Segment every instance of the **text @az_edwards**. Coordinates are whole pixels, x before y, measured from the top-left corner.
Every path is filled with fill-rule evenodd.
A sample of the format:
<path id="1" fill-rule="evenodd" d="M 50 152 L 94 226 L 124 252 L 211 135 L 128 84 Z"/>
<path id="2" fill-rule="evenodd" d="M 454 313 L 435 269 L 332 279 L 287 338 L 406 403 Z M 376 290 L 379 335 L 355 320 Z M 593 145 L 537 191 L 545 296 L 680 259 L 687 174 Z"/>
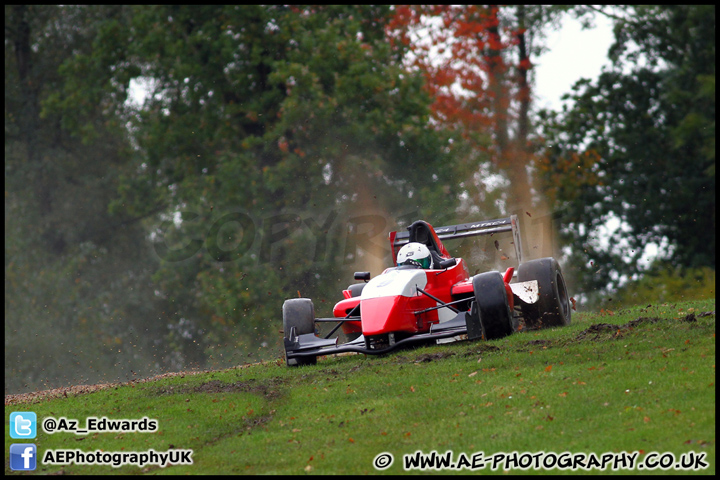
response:
<path id="1" fill-rule="evenodd" d="M 87 417 L 84 429 L 81 427 L 79 421 L 75 419 L 68 419 L 64 417 L 57 419 L 53 417 L 45 417 L 42 422 L 42 426 L 45 433 L 50 434 L 59 432 L 72 433 L 83 435 L 90 433 L 103 433 L 108 432 L 127 433 L 136 432 L 153 433 L 157 431 L 158 427 L 158 421 L 147 417 L 140 419 L 109 419 L 106 417 Z"/>

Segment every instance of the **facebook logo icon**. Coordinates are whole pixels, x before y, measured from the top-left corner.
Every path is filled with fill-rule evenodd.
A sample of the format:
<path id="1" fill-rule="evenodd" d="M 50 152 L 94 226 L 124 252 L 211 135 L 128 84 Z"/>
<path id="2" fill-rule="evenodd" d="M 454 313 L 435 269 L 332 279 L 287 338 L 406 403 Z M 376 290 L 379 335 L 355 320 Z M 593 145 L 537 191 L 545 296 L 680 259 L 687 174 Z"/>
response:
<path id="1" fill-rule="evenodd" d="M 30 471 L 36 469 L 36 456 L 37 449 L 35 444 L 12 444 L 10 447 L 10 469 L 16 471 Z"/>
<path id="2" fill-rule="evenodd" d="M 37 420 L 35 412 L 12 412 L 10 416 L 10 434 L 11 438 L 20 439 L 31 439 L 36 437 L 36 428 Z"/>

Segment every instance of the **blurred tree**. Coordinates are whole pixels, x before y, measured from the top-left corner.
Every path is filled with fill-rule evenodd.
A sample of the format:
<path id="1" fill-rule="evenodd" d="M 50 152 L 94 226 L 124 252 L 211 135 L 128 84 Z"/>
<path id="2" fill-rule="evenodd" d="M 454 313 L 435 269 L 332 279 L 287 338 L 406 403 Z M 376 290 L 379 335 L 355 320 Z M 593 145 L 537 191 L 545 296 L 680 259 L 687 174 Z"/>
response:
<path id="1" fill-rule="evenodd" d="M 132 378 L 133 372 L 147 374 L 159 370 L 165 354 L 159 342 L 167 328 L 163 321 L 152 321 L 162 315 L 149 282 L 154 260 L 138 217 L 108 214 L 108 207 L 118 186 L 118 175 L 127 172 L 129 145 L 114 99 L 100 94 L 100 88 L 110 76 L 92 78 L 98 83 L 88 82 L 83 97 L 64 98 L 74 109 L 60 109 L 58 92 L 77 93 L 63 72 L 67 61 L 83 57 L 114 36 L 99 27 L 122 16 L 122 9 L 115 7 L 70 7 L 19 5 L 5 7 L 5 389 L 14 392 L 81 382 Z M 83 75 L 96 75 L 102 68 L 88 69 Z"/>
<path id="2" fill-rule="evenodd" d="M 430 99 L 422 88 L 422 78 L 407 71 L 401 64 L 402 52 L 387 45 L 384 28 L 390 16 L 390 8 L 373 6 L 206 6 L 144 6 L 133 10 L 131 27 L 126 30 L 128 64 L 136 67 L 149 90 L 144 104 L 128 117 L 135 145 L 136 170 L 124 179 L 112 211 L 123 216 L 150 216 L 159 204 L 167 207 L 155 217 L 151 233 L 161 262 L 153 278 L 175 316 L 173 339 L 185 358 L 229 364 L 240 362 L 246 352 L 273 357 L 279 344 L 280 308 L 285 297 L 300 294 L 322 302 L 338 300 L 339 290 L 351 282 L 347 262 L 359 259 L 352 242 L 369 226 L 380 235 L 372 243 L 382 244 L 375 256 L 387 254 L 384 235 L 402 213 L 432 216 L 451 212 L 457 193 L 447 139 L 427 128 Z M 369 211 L 371 222 L 353 227 Z"/>
<path id="3" fill-rule="evenodd" d="M 639 262 L 648 244 L 655 243 L 673 267 L 715 267 L 715 10 L 714 6 L 669 5 L 624 7 L 614 14 L 616 42 L 609 50 L 613 65 L 593 81 L 586 79 L 579 81 L 567 97 L 573 104 L 561 112 L 544 112 L 542 124 L 545 140 L 542 167 L 546 188 L 562 215 L 566 240 L 573 248 L 575 263 L 583 274 L 580 279 L 586 292 L 616 286 L 625 279 L 635 279 L 644 268 Z M 620 224 L 606 246 L 597 240 L 598 233 L 612 219 Z"/>
<path id="4" fill-rule="evenodd" d="M 678 268 L 661 261 L 655 263 L 642 278 L 629 282 L 620 289 L 617 295 L 612 295 L 612 304 L 618 307 L 631 307 L 639 305 L 658 304 L 694 300 L 699 299 L 706 300 L 715 298 L 716 294 L 715 287 L 715 270 L 709 267 L 689 268 Z"/>
<path id="5" fill-rule="evenodd" d="M 534 237 L 548 209 L 537 181 L 533 180 L 536 143 L 531 122 L 533 71 L 532 59 L 544 50 L 543 38 L 547 29 L 556 26 L 568 7 L 516 5 L 509 6 L 489 5 L 433 5 L 429 6 L 397 6 L 389 28 L 392 41 L 409 46 L 408 62 L 426 76 L 426 89 L 434 99 L 432 120 L 437 129 L 449 129 L 459 134 L 467 150 L 454 153 L 464 158 L 463 201 L 461 208 L 463 215 L 473 218 L 516 213 L 526 220 L 525 211 L 532 211 L 535 216 L 533 223 L 525 221 L 524 232 Z M 545 242 L 546 247 L 542 252 L 525 248 L 526 254 L 551 255 L 550 242 Z"/>

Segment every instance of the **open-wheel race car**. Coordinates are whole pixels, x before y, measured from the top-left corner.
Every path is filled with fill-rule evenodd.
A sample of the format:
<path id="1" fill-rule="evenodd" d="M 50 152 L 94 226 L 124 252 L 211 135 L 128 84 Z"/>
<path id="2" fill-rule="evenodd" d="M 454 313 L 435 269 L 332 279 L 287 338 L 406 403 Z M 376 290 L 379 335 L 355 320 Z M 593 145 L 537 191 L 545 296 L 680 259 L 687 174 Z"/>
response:
<path id="1" fill-rule="evenodd" d="M 332 318 L 316 318 L 313 302 L 306 298 L 287 299 L 282 306 L 285 356 L 288 366 L 315 364 L 318 356 L 349 352 L 369 354 L 383 354 L 403 346 L 460 340 L 498 339 L 516 332 L 521 321 L 526 328 L 538 328 L 568 325 L 571 320 L 571 309 L 566 285 L 558 262 L 551 257 L 523 262 L 518 219 L 514 214 L 507 218 L 436 228 L 420 219 L 408 227 L 407 232 L 390 232 L 389 239 L 396 264 L 371 280 L 369 272 L 355 272 L 355 279 L 364 282 L 351 285 L 342 292 L 344 298 L 334 306 Z M 502 274 L 498 271 L 489 271 L 471 276 L 464 259 L 451 257 L 441 240 L 493 234 L 511 231 L 518 268 L 510 267 Z M 324 321 L 338 324 L 324 337 L 318 336 L 316 326 Z M 337 337 L 331 338 L 341 328 L 349 340 L 340 345 Z"/>

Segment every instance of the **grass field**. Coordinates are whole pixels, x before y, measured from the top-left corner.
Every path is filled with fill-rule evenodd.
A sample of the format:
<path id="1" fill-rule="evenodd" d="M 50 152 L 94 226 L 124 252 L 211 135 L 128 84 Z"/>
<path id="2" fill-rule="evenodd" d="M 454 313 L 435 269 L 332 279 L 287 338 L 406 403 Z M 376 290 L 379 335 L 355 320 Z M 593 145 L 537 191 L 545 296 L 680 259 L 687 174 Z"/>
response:
<path id="1" fill-rule="evenodd" d="M 695 473 L 715 474 L 715 301 L 711 300 L 639 307 L 622 311 L 574 314 L 572 326 L 548 330 L 522 332 L 498 341 L 450 344 L 403 351 L 380 357 L 357 355 L 321 358 L 316 365 L 292 370 L 281 361 L 227 370 L 174 376 L 53 398 L 38 397 L 31 403 L 6 404 L 6 474 L 18 474 L 9 468 L 10 443 L 35 443 L 41 461 L 48 450 L 70 449 L 85 452 L 123 452 L 192 450 L 193 465 L 156 466 L 48 465 L 39 460 L 35 473 L 98 474 L 325 474 L 404 473 L 404 454 L 450 454 L 453 463 L 469 467 L 473 459 L 490 458 L 500 452 L 517 452 L 514 463 L 487 464 L 481 473 L 584 473 L 570 470 L 522 468 L 522 462 L 541 452 L 602 455 L 608 453 L 634 455 L 636 461 L 702 459 L 707 467 Z M 158 431 L 126 433 L 45 433 L 39 425 L 36 440 L 11 440 L 9 417 L 15 411 L 35 411 L 39 424 L 48 417 L 76 419 L 83 428 L 88 417 L 158 420 Z M 372 461 L 383 452 L 395 457 L 391 467 L 378 472 Z M 588 473 L 648 473 L 637 468 L 613 470 L 610 462 L 604 469 L 592 468 Z M 686 474 L 694 472 L 672 468 L 653 472 Z M 469 469 L 428 471 L 442 473 L 472 473 Z"/>

